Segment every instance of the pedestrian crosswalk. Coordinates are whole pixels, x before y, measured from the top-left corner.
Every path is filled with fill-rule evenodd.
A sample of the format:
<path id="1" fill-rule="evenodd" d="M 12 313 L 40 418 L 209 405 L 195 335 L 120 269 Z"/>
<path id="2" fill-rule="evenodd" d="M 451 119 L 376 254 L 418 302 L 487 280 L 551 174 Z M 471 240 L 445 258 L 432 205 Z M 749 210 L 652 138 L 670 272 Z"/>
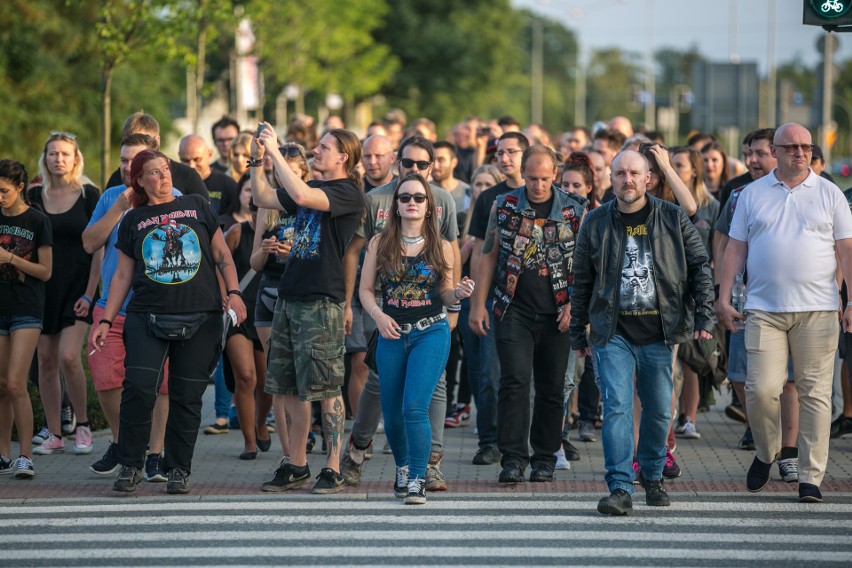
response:
<path id="1" fill-rule="evenodd" d="M 613 518 L 596 514 L 597 495 L 543 495 L 446 495 L 431 498 L 426 506 L 406 506 L 391 497 L 356 495 L 317 498 L 310 496 L 256 496 L 178 500 L 173 498 L 25 503 L 0 503 L 0 556 L 8 566 L 100 566 L 173 565 L 196 566 L 249 565 L 450 565 L 695 566 L 764 565 L 780 566 L 807 563 L 848 565 L 852 552 L 852 496 L 842 495 L 817 505 L 801 505 L 787 495 L 674 495 L 671 508 L 648 508 L 638 493 L 633 516 Z"/>

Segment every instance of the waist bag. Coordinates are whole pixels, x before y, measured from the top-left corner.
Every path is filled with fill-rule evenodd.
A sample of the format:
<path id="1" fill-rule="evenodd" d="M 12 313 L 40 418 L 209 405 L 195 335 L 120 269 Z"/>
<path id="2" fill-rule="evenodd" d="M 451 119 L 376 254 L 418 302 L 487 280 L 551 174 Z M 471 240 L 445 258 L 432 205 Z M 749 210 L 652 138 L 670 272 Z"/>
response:
<path id="1" fill-rule="evenodd" d="M 211 316 L 213 312 L 202 312 L 204 313 L 181 314 L 148 314 L 148 324 L 149 330 L 153 336 L 167 340 L 178 340 L 183 341 L 191 338 L 206 320 Z"/>

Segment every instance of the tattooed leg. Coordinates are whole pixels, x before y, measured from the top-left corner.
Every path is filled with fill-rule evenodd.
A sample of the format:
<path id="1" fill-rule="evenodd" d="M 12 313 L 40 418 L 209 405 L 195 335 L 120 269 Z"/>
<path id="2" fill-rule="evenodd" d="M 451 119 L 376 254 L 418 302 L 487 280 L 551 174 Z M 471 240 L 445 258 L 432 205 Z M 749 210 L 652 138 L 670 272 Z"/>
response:
<path id="1" fill-rule="evenodd" d="M 339 458 L 343 440 L 345 420 L 345 411 L 342 396 L 338 396 L 334 398 L 321 401 L 323 421 L 323 428 L 327 445 L 327 462 L 326 467 L 329 467 L 336 471 L 339 471 Z"/>

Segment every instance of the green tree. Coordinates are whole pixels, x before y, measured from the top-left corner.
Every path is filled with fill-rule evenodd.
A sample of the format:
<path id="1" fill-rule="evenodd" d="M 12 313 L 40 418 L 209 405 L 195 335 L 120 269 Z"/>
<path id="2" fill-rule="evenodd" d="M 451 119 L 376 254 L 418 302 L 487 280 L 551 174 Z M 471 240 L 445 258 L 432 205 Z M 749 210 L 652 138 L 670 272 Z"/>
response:
<path id="1" fill-rule="evenodd" d="M 631 52 L 624 52 L 617 48 L 610 48 L 592 52 L 587 71 L 587 115 L 590 120 L 606 120 L 617 115 L 624 115 L 636 122 L 642 119 L 642 110 L 632 102 L 631 87 L 644 85 L 644 76 L 640 65 L 641 55 Z"/>
<path id="2" fill-rule="evenodd" d="M 398 65 L 397 59 L 386 44 L 373 39 L 371 32 L 379 27 L 388 9 L 384 0 L 329 0 L 322 2 L 306 3 L 293 0 L 253 0 L 246 5 L 246 15 L 251 18 L 257 39 L 257 52 L 260 56 L 260 67 L 274 93 L 289 83 L 298 84 L 303 91 L 315 90 L 324 94 L 337 93 L 350 103 L 378 93 L 381 88 L 392 76 Z"/>

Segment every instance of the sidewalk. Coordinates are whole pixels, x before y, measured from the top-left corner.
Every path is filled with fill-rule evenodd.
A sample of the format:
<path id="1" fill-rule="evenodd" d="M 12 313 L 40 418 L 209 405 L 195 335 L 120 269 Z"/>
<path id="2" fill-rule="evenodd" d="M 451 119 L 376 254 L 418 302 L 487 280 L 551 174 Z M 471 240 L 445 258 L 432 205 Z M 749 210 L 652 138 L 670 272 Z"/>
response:
<path id="1" fill-rule="evenodd" d="M 499 465 L 475 466 L 470 462 L 478 447 L 472 424 L 468 427 L 445 430 L 445 452 L 442 467 L 452 493 L 567 493 L 584 492 L 601 493 L 605 491 L 603 457 L 599 431 L 597 442 L 583 443 L 576 440 L 576 430 L 571 431 L 571 440 L 581 453 L 581 461 L 573 462 L 571 471 L 556 471 L 556 481 L 549 483 L 526 483 L 508 487 L 499 487 L 496 482 L 500 470 Z M 698 415 L 697 425 L 702 437 L 697 440 L 679 439 L 675 455 L 682 470 L 682 477 L 667 484 L 667 491 L 698 494 L 717 492 L 745 492 L 745 474 L 753 458 L 753 452 L 739 450 L 736 446 L 744 430 L 743 425 L 726 418 L 723 411 L 727 393 L 716 396 L 721 401 L 708 412 Z M 277 434 L 272 434 L 273 448 L 255 461 L 242 461 L 237 458 L 243 447 L 240 431 L 232 431 L 223 435 L 199 435 L 190 479 L 191 495 L 258 495 L 263 482 L 270 479 L 280 457 Z M 0 479 L 0 499 L 117 497 L 111 488 L 114 476 L 103 477 L 91 473 L 89 467 L 105 452 L 109 438 L 108 431 L 94 433 L 95 447 L 91 455 L 77 457 L 70 449 L 63 454 L 34 457 L 36 476 L 32 481 L 15 480 L 5 476 Z M 831 493 L 852 493 L 852 436 L 831 440 L 829 462 L 822 490 L 829 499 Z M 392 456 L 381 453 L 386 437 L 379 433 L 374 442 L 374 458 L 366 463 L 362 484 L 356 488 L 347 487 L 345 493 L 388 493 L 395 472 Z M 796 494 L 797 486 L 779 481 L 777 467 L 773 466 L 773 479 L 764 491 Z M 142 482 L 134 496 L 165 496 L 165 484 Z M 324 462 L 319 439 L 308 461 L 312 474 L 317 475 Z M 205 394 L 202 427 L 212 422 L 213 385 Z M 309 493 L 309 485 L 292 493 Z"/>

